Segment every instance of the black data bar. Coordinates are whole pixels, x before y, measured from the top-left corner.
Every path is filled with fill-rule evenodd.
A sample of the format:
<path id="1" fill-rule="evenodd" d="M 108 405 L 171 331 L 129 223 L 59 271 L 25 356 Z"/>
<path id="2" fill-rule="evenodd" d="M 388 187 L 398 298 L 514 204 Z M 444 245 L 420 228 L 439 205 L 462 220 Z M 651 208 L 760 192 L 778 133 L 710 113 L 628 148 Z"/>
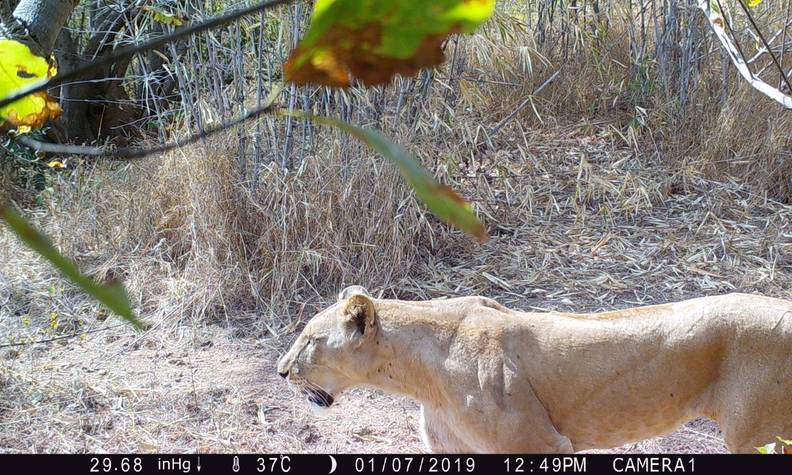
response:
<path id="1" fill-rule="evenodd" d="M 315 475 L 404 474 L 615 474 L 683 473 L 712 474 L 735 473 L 792 474 L 792 457 L 780 455 L 635 455 L 621 454 L 547 455 L 364 455 L 303 455 L 299 454 L 241 455 L 116 454 L 112 455 L 0 455 L 0 472 L 6 474 L 43 473 L 52 474 L 150 474 L 173 475 L 181 474 L 208 475 L 298 474 Z"/>

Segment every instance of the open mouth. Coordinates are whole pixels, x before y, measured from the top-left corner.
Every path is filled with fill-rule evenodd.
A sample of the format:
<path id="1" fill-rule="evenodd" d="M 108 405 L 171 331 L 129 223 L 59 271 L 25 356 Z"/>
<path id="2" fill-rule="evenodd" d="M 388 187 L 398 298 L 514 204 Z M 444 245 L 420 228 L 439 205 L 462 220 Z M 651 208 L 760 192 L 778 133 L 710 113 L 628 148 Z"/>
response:
<path id="1" fill-rule="evenodd" d="M 334 402 L 334 398 L 330 394 L 325 391 L 320 389 L 311 388 L 304 391 L 308 396 L 308 400 L 312 403 L 320 407 L 326 408 L 331 406 Z"/>

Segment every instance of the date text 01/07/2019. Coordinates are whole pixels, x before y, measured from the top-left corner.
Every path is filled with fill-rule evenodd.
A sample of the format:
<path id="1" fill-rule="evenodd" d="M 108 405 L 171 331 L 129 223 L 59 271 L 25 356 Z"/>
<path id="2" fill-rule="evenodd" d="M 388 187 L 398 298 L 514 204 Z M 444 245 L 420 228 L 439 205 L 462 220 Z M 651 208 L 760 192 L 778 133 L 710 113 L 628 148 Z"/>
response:
<path id="1" fill-rule="evenodd" d="M 355 457 L 354 464 L 355 473 L 474 473 L 476 469 L 475 458 L 471 457 L 447 456 L 370 456 L 366 457 Z"/>

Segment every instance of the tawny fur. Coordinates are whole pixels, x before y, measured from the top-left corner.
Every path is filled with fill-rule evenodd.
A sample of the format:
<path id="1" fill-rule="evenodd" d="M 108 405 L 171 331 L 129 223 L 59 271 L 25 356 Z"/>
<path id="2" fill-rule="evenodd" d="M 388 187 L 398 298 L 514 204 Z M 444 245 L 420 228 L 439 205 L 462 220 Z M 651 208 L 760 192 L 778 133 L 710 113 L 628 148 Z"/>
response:
<path id="1" fill-rule="evenodd" d="M 357 286 L 340 293 L 339 302 L 312 318 L 277 368 L 297 386 L 319 388 L 334 396 L 352 386 L 366 385 L 412 397 L 421 403 L 421 432 L 428 449 L 434 452 L 563 452 L 612 447 L 670 432 L 686 421 L 701 415 L 715 419 L 721 426 L 727 447 L 734 452 L 752 452 L 780 436 L 792 439 L 792 301 L 742 294 L 705 297 L 675 303 L 588 314 L 517 312 L 484 297 L 470 297 L 415 302 L 371 298 L 365 290 Z"/>

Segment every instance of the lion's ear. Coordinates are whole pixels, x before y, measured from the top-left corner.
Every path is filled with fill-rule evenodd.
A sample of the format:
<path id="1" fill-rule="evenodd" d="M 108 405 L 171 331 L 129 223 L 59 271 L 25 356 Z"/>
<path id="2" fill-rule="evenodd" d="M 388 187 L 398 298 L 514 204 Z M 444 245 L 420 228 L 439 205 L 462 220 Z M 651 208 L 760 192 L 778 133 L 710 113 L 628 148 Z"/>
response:
<path id="1" fill-rule="evenodd" d="M 350 322 L 354 324 L 356 331 L 362 336 L 372 336 L 376 331 L 376 311 L 372 301 L 368 296 L 361 294 L 355 294 L 348 298 L 344 306 L 343 314 Z"/>
<path id="2" fill-rule="evenodd" d="M 363 296 L 371 297 L 371 296 L 365 287 L 357 285 L 353 285 L 347 287 L 340 292 L 338 296 L 338 301 L 340 302 L 346 300 L 352 296 L 358 294 L 365 295 Z"/>

